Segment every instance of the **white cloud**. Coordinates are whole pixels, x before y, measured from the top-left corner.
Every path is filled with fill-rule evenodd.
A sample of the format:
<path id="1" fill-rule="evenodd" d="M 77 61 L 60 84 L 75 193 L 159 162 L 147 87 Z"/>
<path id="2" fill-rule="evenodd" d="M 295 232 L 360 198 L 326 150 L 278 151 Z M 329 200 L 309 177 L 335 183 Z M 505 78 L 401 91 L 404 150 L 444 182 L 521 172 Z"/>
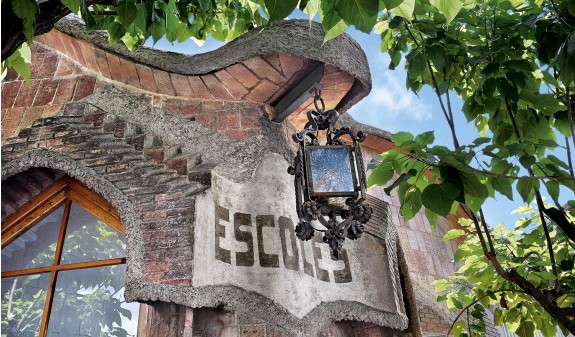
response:
<path id="1" fill-rule="evenodd" d="M 405 87 L 405 71 L 401 67 L 394 71 L 388 70 L 384 70 L 379 66 L 379 74 L 372 76 L 373 82 L 373 87 L 370 94 L 349 111 L 358 121 L 381 128 L 387 131 L 394 132 L 398 131 L 398 120 L 403 123 L 410 122 L 423 122 L 432 119 L 432 106 L 427 104 L 412 92 Z M 378 65 L 386 64 L 390 63 L 383 58 L 377 61 Z"/>

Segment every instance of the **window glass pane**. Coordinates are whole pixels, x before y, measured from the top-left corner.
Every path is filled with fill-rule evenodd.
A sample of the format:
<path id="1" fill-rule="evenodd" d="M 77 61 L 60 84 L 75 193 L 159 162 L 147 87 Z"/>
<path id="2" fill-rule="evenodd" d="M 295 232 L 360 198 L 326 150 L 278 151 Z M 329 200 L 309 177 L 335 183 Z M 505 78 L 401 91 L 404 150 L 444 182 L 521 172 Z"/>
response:
<path id="1" fill-rule="evenodd" d="M 52 265 L 64 209 L 63 205 L 43 219 L 37 224 L 20 236 L 6 247 L 2 249 L 1 270 L 6 271 L 39 267 Z"/>
<path id="2" fill-rule="evenodd" d="M 354 192 L 354 183 L 350 160 L 351 153 L 349 148 L 312 148 L 309 150 L 310 156 L 310 162 L 313 188 L 313 192 L 317 193 L 346 192 Z"/>
<path id="3" fill-rule="evenodd" d="M 58 275 L 47 336 L 64 336 L 68 337 L 85 336 L 135 336 L 137 332 L 138 311 L 139 303 L 125 303 L 123 295 L 126 265 L 111 266 L 58 272 Z"/>
<path id="4" fill-rule="evenodd" d="M 73 263 L 124 257 L 125 246 L 125 237 L 110 226 L 103 222 L 79 205 L 72 203 L 66 233 L 61 260 L 61 264 Z"/>
<path id="5" fill-rule="evenodd" d="M 1 312 L 2 320 L 1 324 L 2 336 L 13 337 L 27 337 L 38 336 L 38 332 L 41 322 L 44 304 L 50 277 L 49 273 L 44 273 L 34 275 L 2 278 L 1 284 L 2 302 L 2 307 Z"/>

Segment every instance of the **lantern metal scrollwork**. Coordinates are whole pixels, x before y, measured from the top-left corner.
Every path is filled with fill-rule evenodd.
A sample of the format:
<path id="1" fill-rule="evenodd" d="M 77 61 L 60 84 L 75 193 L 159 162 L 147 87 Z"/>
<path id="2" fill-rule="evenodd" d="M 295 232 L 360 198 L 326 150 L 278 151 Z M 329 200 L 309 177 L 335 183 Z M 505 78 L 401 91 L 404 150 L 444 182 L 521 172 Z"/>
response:
<path id="1" fill-rule="evenodd" d="M 339 259 L 345 238 L 355 240 L 361 237 L 364 227 L 371 217 L 372 209 L 365 201 L 366 193 L 366 177 L 362 155 L 359 143 L 365 141 L 365 134 L 361 131 L 354 134 L 349 127 L 335 128 L 340 114 L 335 110 L 326 110 L 320 91 L 316 90 L 314 98 L 315 109 L 307 112 L 308 121 L 303 130 L 292 135 L 293 140 L 299 144 L 299 149 L 294 161 L 294 165 L 288 168 L 288 173 L 295 176 L 296 203 L 299 222 L 296 228 L 296 234 L 299 239 L 306 241 L 311 239 L 316 232 L 323 232 L 323 242 L 328 244 L 335 257 Z M 316 220 L 325 228 L 317 228 L 311 223 Z"/>

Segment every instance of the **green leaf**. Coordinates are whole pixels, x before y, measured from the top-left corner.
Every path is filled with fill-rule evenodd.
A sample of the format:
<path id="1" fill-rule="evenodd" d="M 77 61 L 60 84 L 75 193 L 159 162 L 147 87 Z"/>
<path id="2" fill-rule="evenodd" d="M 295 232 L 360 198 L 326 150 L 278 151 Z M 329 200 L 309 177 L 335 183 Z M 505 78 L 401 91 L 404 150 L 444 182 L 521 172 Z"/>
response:
<path id="1" fill-rule="evenodd" d="M 445 53 L 446 55 L 446 50 L 442 47 L 438 45 L 434 45 L 426 49 L 426 55 L 431 61 L 435 67 L 439 72 L 443 71 L 446 62 Z"/>
<path id="2" fill-rule="evenodd" d="M 348 25 L 354 25 L 359 30 L 366 33 L 370 33 L 375 24 L 376 24 L 378 11 L 378 1 L 368 0 L 340 0 L 336 2 L 336 9 L 340 17 L 344 19 Z"/>
<path id="3" fill-rule="evenodd" d="M 479 179 L 475 173 L 472 173 L 463 171 L 459 171 L 460 180 L 463 185 L 464 191 L 463 191 L 466 196 L 468 195 L 473 197 L 480 198 L 486 198 L 488 195 L 488 191 L 486 187 Z"/>
<path id="4" fill-rule="evenodd" d="M 296 7 L 298 3 L 298 0 L 265 0 L 264 3 L 269 15 L 269 20 L 272 21 L 280 20 L 286 18 Z"/>
<path id="5" fill-rule="evenodd" d="M 110 45 L 112 45 L 116 43 L 124 36 L 125 32 L 124 28 L 119 22 L 115 21 L 109 25 L 108 30 L 108 41 Z"/>
<path id="6" fill-rule="evenodd" d="M 432 184 L 427 186 L 424 190 L 422 194 L 422 202 L 425 207 L 431 210 L 441 216 L 446 216 L 450 213 L 453 203 L 460 192 L 456 185 L 448 182 L 444 182 L 440 184 Z"/>
<path id="7" fill-rule="evenodd" d="M 314 16 L 318 13 L 320 6 L 320 0 L 308 0 L 303 11 L 304 13 L 308 15 L 310 23 L 312 21 Z"/>
<path id="8" fill-rule="evenodd" d="M 406 221 L 412 219 L 418 212 L 421 208 L 422 205 L 421 192 L 417 187 L 413 186 L 408 188 L 405 193 L 403 197 L 403 202 L 401 203 L 400 212 Z"/>
<path id="9" fill-rule="evenodd" d="M 547 191 L 552 199 L 555 203 L 555 204 L 559 205 L 559 199 L 558 201 L 560 191 L 559 187 L 559 183 L 555 180 L 550 180 L 546 182 L 545 183 L 545 184 Z"/>
<path id="10" fill-rule="evenodd" d="M 372 171 L 368 179 L 367 184 L 368 187 L 377 186 L 382 186 L 386 184 L 393 176 L 394 171 L 391 162 L 387 162 L 381 164 Z"/>
<path id="11" fill-rule="evenodd" d="M 520 70 L 530 72 L 534 70 L 534 67 L 529 61 L 522 59 L 519 60 L 512 60 L 508 61 L 503 64 L 503 67 L 509 69 Z"/>
<path id="12" fill-rule="evenodd" d="M 440 13 L 444 15 L 447 24 L 449 24 L 457 15 L 463 6 L 463 3 L 459 0 L 430 0 L 430 3 L 439 10 Z"/>
<path id="13" fill-rule="evenodd" d="M 133 22 L 137 15 L 137 8 L 135 4 L 130 0 L 124 0 L 115 7 L 118 15 L 118 19 L 121 24 L 126 28 Z M 165 13 L 169 16 L 171 13 Z"/>
<path id="14" fill-rule="evenodd" d="M 574 266 L 574 261 L 571 259 L 565 259 L 560 262 L 561 269 L 564 271 L 568 271 L 573 270 Z"/>
<path id="15" fill-rule="evenodd" d="M 552 322 L 544 319 L 540 322 L 542 323 L 538 325 L 538 327 L 544 337 L 555 337 L 557 334 L 557 329 L 556 325 Z"/>
<path id="16" fill-rule="evenodd" d="M 465 231 L 461 229 L 452 229 L 445 233 L 445 234 L 442 239 L 443 242 L 446 242 L 460 237 L 466 235 Z"/>
<path id="17" fill-rule="evenodd" d="M 425 146 L 429 145 L 433 143 L 435 139 L 434 131 L 429 131 L 425 132 L 416 136 L 414 141 L 423 146 Z"/>
<path id="18" fill-rule="evenodd" d="M 490 179 L 491 185 L 495 190 L 505 196 L 510 200 L 513 200 L 513 194 L 511 181 L 507 178 L 503 177 L 491 177 Z"/>
<path id="19" fill-rule="evenodd" d="M 391 140 L 395 145 L 400 146 L 408 141 L 413 141 L 414 137 L 411 133 L 407 132 L 397 132 L 391 136 Z"/>
<path id="20" fill-rule="evenodd" d="M 80 15 L 80 9 L 82 2 L 82 0 L 61 0 L 62 4 L 63 4 L 73 13 L 77 15 Z"/>
<path id="21" fill-rule="evenodd" d="M 403 0 L 383 0 L 384 3 L 387 10 L 390 10 L 398 6 L 402 3 Z"/>
<path id="22" fill-rule="evenodd" d="M 398 16 L 402 17 L 410 22 L 412 18 L 415 6 L 415 0 L 404 0 L 401 4 L 394 8 L 388 11 L 391 13 Z"/>
<path id="23" fill-rule="evenodd" d="M 519 337 L 534 337 L 535 325 L 532 321 L 525 320 L 527 321 L 522 321 L 518 328 L 515 332 Z"/>
<path id="24" fill-rule="evenodd" d="M 445 291 L 450 288 L 452 284 L 448 280 L 444 279 L 437 279 L 431 283 L 434 287 L 435 288 L 435 292 L 440 293 Z"/>
<path id="25" fill-rule="evenodd" d="M 392 190 L 399 185 L 404 182 L 405 182 L 416 175 L 417 171 L 413 169 L 412 169 L 405 173 L 402 173 L 391 185 L 386 188 L 384 188 L 384 192 L 389 196 L 390 195 Z"/>
<path id="26" fill-rule="evenodd" d="M 12 0 L 11 2 L 13 11 L 15 15 L 24 20 L 28 20 L 34 23 L 37 11 L 37 6 L 34 0 Z"/>
<path id="27" fill-rule="evenodd" d="M 536 160 L 537 159 L 533 156 L 528 155 L 524 155 L 519 158 L 519 163 L 520 161 L 521 165 L 527 169 L 531 169 L 531 167 L 535 164 Z"/>
<path id="28" fill-rule="evenodd" d="M 535 179 L 520 179 L 517 183 L 517 190 L 524 202 L 528 203 L 529 202 L 533 199 L 534 193 L 534 188 L 538 187 L 538 181 L 535 181 Z"/>
<path id="29" fill-rule="evenodd" d="M 428 208 L 425 208 L 425 214 L 428 221 L 432 228 L 432 229 L 436 230 L 437 228 L 437 222 L 439 215 Z"/>
<path id="30" fill-rule="evenodd" d="M 324 32 L 324 43 L 342 34 L 349 27 L 345 22 L 339 15 L 335 8 L 335 1 L 322 1 L 320 7 L 320 18 Z"/>

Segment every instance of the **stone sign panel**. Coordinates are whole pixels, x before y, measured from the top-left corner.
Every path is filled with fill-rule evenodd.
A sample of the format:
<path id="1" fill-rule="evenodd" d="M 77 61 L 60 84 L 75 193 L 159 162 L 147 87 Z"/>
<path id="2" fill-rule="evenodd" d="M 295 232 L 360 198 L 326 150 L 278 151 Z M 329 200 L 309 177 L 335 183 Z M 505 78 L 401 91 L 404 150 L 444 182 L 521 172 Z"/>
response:
<path id="1" fill-rule="evenodd" d="M 193 273 L 192 283 L 194 287 L 234 286 L 244 290 L 247 294 L 255 292 L 270 299 L 298 319 L 303 319 L 317 308 L 330 303 L 349 303 L 349 318 L 366 320 L 402 329 L 407 324 L 395 258 L 395 244 L 391 247 L 381 238 L 368 234 L 355 241 L 347 240 L 341 259 L 332 258 L 328 245 L 321 242 L 321 236 L 317 233 L 311 241 L 303 242 L 297 238 L 294 231 L 297 219 L 293 177 L 287 173 L 288 163 L 280 155 L 272 155 L 261 162 L 252 179 L 244 184 L 236 183 L 216 175 L 212 181 L 212 188 L 196 200 L 196 212 Z"/>

